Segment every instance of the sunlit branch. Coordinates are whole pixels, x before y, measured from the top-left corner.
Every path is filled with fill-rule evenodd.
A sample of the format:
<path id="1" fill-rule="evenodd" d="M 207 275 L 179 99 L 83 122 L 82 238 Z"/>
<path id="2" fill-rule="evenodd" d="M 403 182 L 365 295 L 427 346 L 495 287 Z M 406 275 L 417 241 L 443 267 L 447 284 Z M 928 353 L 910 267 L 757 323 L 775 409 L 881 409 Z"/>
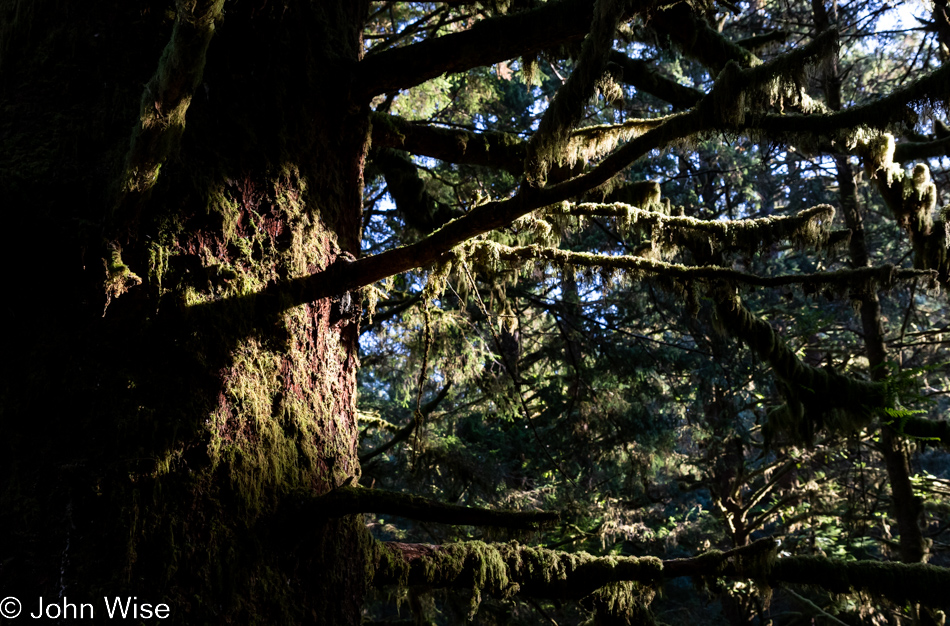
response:
<path id="1" fill-rule="evenodd" d="M 271 285 L 252 297 L 266 304 L 264 309 L 281 310 L 329 296 L 341 294 L 408 270 L 429 265 L 456 246 L 480 234 L 505 226 L 534 210 L 579 196 L 605 183 L 625 168 L 652 150 L 665 148 L 674 142 L 719 127 L 716 114 L 709 115 L 709 108 L 716 109 L 714 100 L 726 98 L 716 91 L 727 87 L 718 85 L 691 111 L 666 117 L 661 124 L 634 138 L 606 157 L 590 172 L 540 190 L 524 184 L 513 198 L 480 205 L 416 243 L 357 260 L 340 257 L 323 272 Z M 753 90 L 759 82 L 771 81 L 783 69 L 799 65 L 824 52 L 834 33 L 826 33 L 805 47 L 756 68 L 737 70 L 740 85 Z M 668 272 L 688 278 L 720 277 L 756 285 L 823 284 L 835 281 L 835 273 L 767 278 L 720 268 L 690 268 L 671 266 Z M 842 274 L 839 280 L 852 278 L 857 279 L 858 275 Z"/>
<path id="2" fill-rule="evenodd" d="M 590 176 L 586 175 L 543 189 L 538 189 L 525 186 L 511 198 L 479 205 L 418 242 L 379 254 L 354 260 L 341 256 L 324 271 L 268 286 L 261 291 L 244 297 L 254 299 L 264 312 L 276 312 L 319 299 L 348 292 L 373 283 L 384 278 L 433 263 L 456 246 L 480 234 L 509 225 L 517 219 L 539 208 L 562 201 L 585 192 L 607 180 L 623 167 L 620 163 L 612 161 L 610 165 L 597 167 Z M 617 152 L 624 152 L 620 158 L 625 164 L 642 156 L 651 150 L 664 147 L 674 140 L 686 136 L 695 131 L 694 127 L 683 120 L 692 119 L 685 114 L 671 116 L 660 126 L 632 140 Z M 212 302 L 194 307 L 216 307 L 221 303 Z M 618 169 L 609 171 L 614 166 Z"/>
<path id="3" fill-rule="evenodd" d="M 382 555 L 373 581 L 376 586 L 393 584 L 404 585 L 422 585 L 439 588 L 450 587 L 472 587 L 473 574 L 491 567 L 489 584 L 478 591 L 501 598 L 516 592 L 535 597 L 582 598 L 608 583 L 627 580 L 657 583 L 662 579 L 663 562 L 654 557 L 595 557 L 585 553 L 570 553 L 537 547 L 523 546 L 516 543 L 488 544 L 481 542 L 463 542 L 438 546 L 434 545 L 389 542 L 378 545 Z"/>
<path id="4" fill-rule="evenodd" d="M 823 115 L 778 115 L 772 114 L 749 118 L 743 129 L 766 133 L 783 134 L 790 136 L 823 135 L 833 136 L 837 133 L 850 132 L 863 126 L 882 129 L 893 123 L 906 121 L 915 114 L 907 108 L 911 103 L 935 100 L 950 94 L 950 64 L 944 64 L 934 71 L 874 102 Z"/>
<path id="5" fill-rule="evenodd" d="M 558 159 L 562 158 L 572 132 L 581 120 L 588 102 L 594 96 L 596 88 L 604 73 L 624 4 L 621 0 L 596 0 L 595 11 L 589 35 L 585 38 L 576 67 L 569 77 L 556 93 L 553 100 L 543 114 L 536 130 L 528 142 L 528 153 L 525 163 L 525 178 L 530 185 L 541 187 L 546 181 L 547 175 Z"/>
<path id="6" fill-rule="evenodd" d="M 452 163 L 486 166 L 505 170 L 515 175 L 522 174 L 528 142 L 515 135 L 493 131 L 477 132 L 455 128 L 446 128 L 422 122 L 411 121 L 394 115 L 373 112 L 371 117 L 373 124 L 372 145 L 374 149 L 390 147 Z M 662 125 L 668 117 L 643 119 L 630 119 L 618 124 L 596 125 L 573 129 L 567 142 L 565 161 L 578 160 L 586 161 L 610 151 L 620 142 L 643 134 Z M 555 163 L 553 178 L 564 179 L 571 173 L 572 164 Z"/>
<path id="7" fill-rule="evenodd" d="M 674 216 L 621 203 L 602 204 L 585 203 L 570 207 L 566 213 L 576 216 L 594 216 L 613 217 L 618 219 L 618 225 L 629 228 L 643 229 L 648 228 L 654 232 L 654 241 L 660 245 L 675 245 L 707 243 L 710 247 L 755 250 L 765 245 L 781 240 L 792 240 L 799 244 L 826 244 L 831 232 L 827 228 L 833 221 L 835 210 L 829 205 L 817 205 L 791 216 L 779 216 L 730 221 L 704 220 L 682 216 Z"/>
<path id="8" fill-rule="evenodd" d="M 663 124 L 633 139 L 603 159 L 599 165 L 589 172 L 568 181 L 541 190 L 545 205 L 578 195 L 603 184 L 655 147 L 665 146 L 708 130 L 738 129 L 744 122 L 746 112 L 745 107 L 760 99 L 768 100 L 767 85 L 789 73 L 800 72 L 805 65 L 819 60 L 829 53 L 836 40 L 835 31 L 827 31 L 805 46 L 758 66 L 742 69 L 733 63 L 719 76 L 712 90 L 692 110 L 666 117 Z M 761 97 L 751 97 L 758 92 L 762 92 Z M 747 93 L 750 98 L 740 98 Z M 745 106 L 741 103 L 743 99 L 747 101 Z"/>

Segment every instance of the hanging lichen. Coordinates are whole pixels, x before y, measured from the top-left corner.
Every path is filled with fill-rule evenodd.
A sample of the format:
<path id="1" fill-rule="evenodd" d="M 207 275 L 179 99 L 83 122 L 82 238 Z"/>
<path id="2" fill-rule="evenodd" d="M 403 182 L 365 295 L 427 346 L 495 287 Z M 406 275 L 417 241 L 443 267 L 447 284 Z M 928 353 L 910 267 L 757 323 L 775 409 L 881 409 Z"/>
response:
<path id="1" fill-rule="evenodd" d="M 658 127 L 668 120 L 668 116 L 648 119 L 629 119 L 620 124 L 600 125 L 581 128 L 574 131 L 570 136 L 557 158 L 557 162 L 572 167 L 578 162 L 588 162 L 611 152 L 620 143 L 638 137 L 651 130 Z"/>
<path id="2" fill-rule="evenodd" d="M 950 266 L 947 259 L 947 249 L 950 239 L 947 235 L 947 223 L 944 210 L 936 216 L 937 190 L 926 163 L 916 163 L 910 173 L 893 161 L 895 150 L 894 137 L 888 133 L 868 133 L 867 137 L 857 144 L 856 150 L 862 158 L 866 170 L 877 187 L 896 222 L 908 235 L 914 251 L 914 267 L 937 270 L 939 282 L 946 283 L 950 278 Z"/>
<path id="3" fill-rule="evenodd" d="M 543 185 L 550 170 L 557 162 L 574 129 L 582 118 L 585 104 L 593 95 L 597 82 L 601 79 L 612 44 L 624 3 L 617 0 L 597 0 L 594 7 L 594 15 L 590 33 L 585 39 L 576 69 L 561 88 L 539 123 L 538 129 L 530 139 L 525 166 L 525 178 L 535 186 Z"/>

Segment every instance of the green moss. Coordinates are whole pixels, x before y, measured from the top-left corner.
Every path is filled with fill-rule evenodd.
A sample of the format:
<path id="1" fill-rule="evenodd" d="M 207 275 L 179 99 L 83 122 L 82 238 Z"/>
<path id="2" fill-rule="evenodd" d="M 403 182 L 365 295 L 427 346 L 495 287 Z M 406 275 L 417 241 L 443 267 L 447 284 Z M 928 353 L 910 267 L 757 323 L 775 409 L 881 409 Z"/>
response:
<path id="1" fill-rule="evenodd" d="M 106 272 L 106 277 L 104 283 L 104 288 L 107 298 L 107 307 L 109 301 L 122 295 L 132 288 L 142 283 L 142 279 L 137 275 L 123 262 L 121 248 L 117 245 L 111 245 L 108 259 L 103 260 Z"/>

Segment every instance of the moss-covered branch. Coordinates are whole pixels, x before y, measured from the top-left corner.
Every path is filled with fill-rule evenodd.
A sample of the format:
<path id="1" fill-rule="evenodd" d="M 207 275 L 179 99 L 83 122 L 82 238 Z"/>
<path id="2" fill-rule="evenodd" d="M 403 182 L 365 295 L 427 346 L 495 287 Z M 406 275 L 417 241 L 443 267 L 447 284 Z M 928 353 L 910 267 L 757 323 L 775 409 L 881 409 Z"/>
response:
<path id="1" fill-rule="evenodd" d="M 756 35 L 741 39 L 735 42 L 735 44 L 749 51 L 754 53 L 772 43 L 783 43 L 787 41 L 789 35 L 788 31 L 774 30 L 758 35 Z"/>
<path id="2" fill-rule="evenodd" d="M 682 3 L 665 11 L 659 12 L 654 16 L 651 25 L 657 31 L 669 37 L 686 55 L 695 59 L 716 72 L 720 72 L 731 60 L 746 68 L 762 63 L 755 55 L 744 47 L 728 39 L 714 29 L 687 3 Z"/>
<path id="3" fill-rule="evenodd" d="M 900 420 L 893 425 L 894 430 L 900 435 L 915 439 L 927 440 L 931 442 L 937 442 L 943 446 L 950 446 L 950 422 L 943 420 L 932 420 L 921 417 L 910 416 Z"/>
<path id="4" fill-rule="evenodd" d="M 368 512 L 401 516 L 415 520 L 457 525 L 486 526 L 525 530 L 535 530 L 544 525 L 555 523 L 559 520 L 558 512 L 535 512 L 501 511 L 447 504 L 408 494 L 346 486 L 342 486 L 324 495 L 296 503 L 289 514 L 305 518 L 324 519 Z"/>
<path id="5" fill-rule="evenodd" d="M 460 244 L 481 234 L 507 225 L 535 210 L 587 192 L 605 182 L 632 160 L 636 160 L 650 151 L 668 146 L 671 142 L 702 130 L 694 113 L 666 117 L 661 125 L 633 139 L 609 157 L 589 175 L 580 176 L 544 189 L 524 187 L 512 198 L 479 205 L 418 242 L 354 261 L 341 255 L 324 271 L 287 281 L 272 284 L 258 292 L 242 297 L 263 316 L 285 310 L 301 304 L 352 291 L 399 273 L 431 264 Z M 196 305 L 193 310 L 230 306 L 229 301 L 217 301 Z"/>
<path id="6" fill-rule="evenodd" d="M 519 593 L 535 597 L 580 599 L 612 583 L 633 581 L 652 588 L 667 579 L 686 576 L 696 577 L 751 578 L 766 584 L 805 584 L 838 593 L 864 592 L 900 603 L 912 601 L 938 605 L 945 601 L 945 591 L 950 583 L 950 569 L 921 564 L 869 561 L 846 561 L 821 557 L 788 557 L 776 559 L 778 543 L 769 537 L 737 549 L 724 552 L 714 551 L 692 558 L 662 561 L 653 557 L 596 557 L 583 552 L 571 553 L 520 545 L 516 543 L 494 544 L 467 542 L 443 545 L 380 543 L 374 585 L 421 585 L 429 587 L 472 588 L 478 600 L 484 594 L 503 598 Z"/>
<path id="7" fill-rule="evenodd" d="M 622 581 L 638 581 L 653 585 L 661 580 L 663 565 L 656 557 L 596 557 L 583 552 L 571 553 L 521 545 L 517 543 L 489 544 L 476 541 L 441 545 L 390 543 L 380 544 L 381 557 L 373 583 L 378 586 L 391 584 L 473 588 L 478 592 L 498 597 L 505 597 L 518 592 L 535 597 L 579 599 L 610 583 Z"/>
<path id="8" fill-rule="evenodd" d="M 698 246 L 710 247 L 717 250 L 726 249 L 749 251 L 759 250 L 777 241 L 789 240 L 800 246 L 808 245 L 820 247 L 828 243 L 832 231 L 827 228 L 833 221 L 835 210 L 829 205 L 817 205 L 791 216 L 778 216 L 744 220 L 722 221 L 703 220 L 682 216 L 671 216 L 661 212 L 647 209 L 644 204 L 633 206 L 623 203 L 600 204 L 596 203 L 584 203 L 569 208 L 567 212 L 575 216 L 615 217 L 619 228 L 651 233 L 654 247 L 687 247 L 692 249 Z"/>
<path id="9" fill-rule="evenodd" d="M 950 155 L 950 137 L 944 137 L 935 139 L 931 141 L 907 141 L 896 144 L 893 159 L 895 163 L 905 163 L 911 161 L 915 161 Z"/>
<path id="10" fill-rule="evenodd" d="M 899 604 L 910 602 L 920 602 L 930 606 L 943 606 L 946 601 L 946 591 L 950 586 L 950 569 L 919 563 L 882 562 L 878 561 L 847 561 L 814 556 L 801 556 L 777 559 L 767 579 L 772 584 L 787 583 L 813 586 L 835 593 L 863 592 L 878 597 L 886 598 Z"/>
<path id="11" fill-rule="evenodd" d="M 807 111 L 815 109 L 818 105 L 805 95 L 802 87 L 806 79 L 806 68 L 821 63 L 834 53 L 837 42 L 837 31 L 829 30 L 820 34 L 807 44 L 775 58 L 766 63 L 744 68 L 737 62 L 731 61 L 720 72 L 712 89 L 698 107 L 714 128 L 742 130 L 748 118 L 757 116 L 759 111 L 767 110 L 774 106 L 781 110 L 790 105 Z"/>
<path id="12" fill-rule="evenodd" d="M 937 69 L 878 100 L 832 113 L 816 115 L 791 114 L 787 115 L 763 115 L 749 121 L 744 128 L 748 130 L 761 132 L 775 136 L 803 137 L 808 135 L 838 137 L 837 141 L 845 145 L 857 143 L 860 139 L 855 133 L 862 128 L 884 129 L 893 124 L 915 118 L 915 114 L 907 107 L 916 102 L 935 101 L 950 95 L 950 64 L 944 64 Z"/>
<path id="13" fill-rule="evenodd" d="M 185 116 L 193 95 L 203 75 L 207 51 L 217 23 L 221 18 L 224 0 L 176 0 L 176 17 L 171 37 L 163 52 L 156 72 L 146 85 L 142 96 L 138 123 L 133 132 L 121 188 L 124 201 L 129 202 L 129 197 L 146 192 L 154 185 L 163 164 L 178 147 L 185 125 Z"/>
<path id="14" fill-rule="evenodd" d="M 727 109 L 736 110 L 735 103 L 727 100 L 732 92 L 727 83 L 720 87 L 716 87 L 694 110 L 665 117 L 658 125 L 635 137 L 607 156 L 590 172 L 542 189 L 525 186 L 512 198 L 480 205 L 416 243 L 355 261 L 341 257 L 323 272 L 268 286 L 265 290 L 249 297 L 264 303 L 265 311 L 283 310 L 304 303 L 348 292 L 401 272 L 431 264 L 458 245 L 478 235 L 507 225 L 536 209 L 577 197 L 607 182 L 625 168 L 652 150 L 664 148 L 672 143 L 712 129 L 729 127 L 737 121 L 719 118 L 728 116 Z M 821 55 L 832 40 L 829 34 L 799 50 L 751 70 L 738 70 L 742 85 L 749 89 L 759 89 L 758 82 L 772 83 L 783 71 L 799 72 L 806 61 Z M 758 277 L 728 270 L 671 266 L 666 272 L 687 278 L 722 277 L 760 285 L 815 284 L 858 279 L 858 275 L 829 273 L 807 277 Z M 860 270 L 874 275 L 878 270 Z M 639 258 L 633 265 L 646 262 Z M 900 270 L 902 276 L 908 271 Z"/>
<path id="15" fill-rule="evenodd" d="M 883 132 L 872 137 L 858 146 L 867 171 L 870 175 L 898 225 L 908 234 L 914 253 L 914 266 L 920 268 L 937 270 L 939 282 L 945 284 L 950 282 L 950 259 L 947 254 L 950 241 L 950 229 L 945 209 L 936 214 L 938 194 L 927 164 L 918 162 L 909 174 L 892 159 L 896 149 L 893 137 Z"/>
<path id="16" fill-rule="evenodd" d="M 802 100 L 797 86 L 803 79 L 805 69 L 808 65 L 819 62 L 832 51 L 837 37 L 833 31 L 827 31 L 807 45 L 760 65 L 745 69 L 734 63 L 721 73 L 712 90 L 694 108 L 682 113 L 669 116 L 658 126 L 636 137 L 603 159 L 599 165 L 588 173 L 552 187 L 542 190 L 543 204 L 552 204 L 571 197 L 575 197 L 607 182 L 654 147 L 667 145 L 712 130 L 738 130 L 746 124 L 746 116 L 753 108 L 776 103 L 780 105 L 788 98 Z"/>
<path id="17" fill-rule="evenodd" d="M 504 170 L 516 175 L 523 173 L 528 143 L 515 135 L 498 132 L 476 132 L 454 128 L 445 128 L 408 120 L 394 115 L 374 113 L 372 117 L 373 125 L 372 144 L 374 148 L 394 148 L 452 163 L 486 166 Z M 578 160 L 585 161 L 602 155 L 615 148 L 618 143 L 641 135 L 664 124 L 668 118 L 630 119 L 618 124 L 588 126 L 571 131 L 561 158 L 568 165 L 554 177 L 563 180 Z"/>
<path id="18" fill-rule="evenodd" d="M 553 100 L 542 116 L 537 129 L 528 142 L 528 153 L 525 163 L 525 177 L 532 185 L 541 186 L 545 183 L 548 171 L 565 159 L 565 153 L 572 132 L 581 120 L 588 102 L 595 93 L 596 88 L 604 73 L 624 6 L 622 0 L 596 0 L 590 32 L 584 41 L 576 67 L 562 87 L 557 91 Z"/>
<path id="19" fill-rule="evenodd" d="M 817 368 L 802 362 L 767 322 L 756 317 L 736 298 L 722 297 L 716 299 L 720 323 L 735 337 L 747 344 L 761 358 L 769 364 L 783 385 L 786 405 L 771 415 L 771 428 L 790 434 L 798 441 L 812 442 L 815 432 L 824 426 L 843 432 L 851 432 L 870 423 L 876 412 L 892 405 L 891 391 L 884 383 L 865 381 L 850 377 L 828 368 Z M 845 271 L 863 275 L 873 268 L 867 267 Z M 875 278 L 885 283 L 889 280 L 885 274 Z"/>

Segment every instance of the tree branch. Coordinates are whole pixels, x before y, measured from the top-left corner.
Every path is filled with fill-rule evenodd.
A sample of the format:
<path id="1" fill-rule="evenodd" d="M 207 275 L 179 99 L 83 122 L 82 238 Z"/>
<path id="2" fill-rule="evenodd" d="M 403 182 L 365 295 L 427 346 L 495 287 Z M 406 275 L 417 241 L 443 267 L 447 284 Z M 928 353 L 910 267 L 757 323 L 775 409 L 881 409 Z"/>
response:
<path id="1" fill-rule="evenodd" d="M 548 173 L 562 158 L 572 132 L 581 120 L 587 103 L 595 93 L 596 84 L 603 76 L 624 5 L 621 0 L 595 0 L 595 11 L 589 35 L 585 39 L 576 67 L 562 87 L 556 93 L 553 100 L 539 122 L 537 131 L 531 136 L 528 146 L 528 155 L 525 162 L 525 177 L 529 184 L 540 187 L 545 183 Z"/>
<path id="2" fill-rule="evenodd" d="M 517 543 L 491 544 L 476 541 L 441 545 L 413 544 L 389 542 L 380 544 L 381 557 L 374 579 L 375 586 L 392 584 L 471 588 L 480 582 L 479 592 L 502 598 L 517 591 L 530 596 L 565 599 L 580 599 L 611 582 L 631 580 L 653 583 L 661 581 L 663 565 L 656 557 L 595 557 L 586 553 L 568 553 L 538 547 L 522 546 Z"/>
<path id="3" fill-rule="evenodd" d="M 406 154 L 390 148 L 381 148 L 375 151 L 372 160 L 382 173 L 386 181 L 388 190 L 406 224 L 422 233 L 428 234 L 460 215 L 453 208 L 436 200 L 426 189 L 425 183 L 419 175 L 418 168 Z"/>
<path id="4" fill-rule="evenodd" d="M 652 70 L 655 64 L 639 59 L 633 59 L 618 51 L 611 51 L 609 58 L 610 62 L 619 66 L 622 71 L 621 82 L 633 86 L 639 91 L 650 94 L 682 109 L 688 108 L 699 102 L 704 95 L 702 91 L 683 85 Z"/>
<path id="5" fill-rule="evenodd" d="M 355 93 L 366 98 L 411 87 L 446 73 L 462 72 L 474 67 L 489 65 L 522 55 L 535 53 L 547 47 L 580 39 L 588 32 L 593 13 L 594 0 L 562 0 L 558 2 L 551 2 L 533 10 L 482 20 L 466 31 L 451 34 L 391 50 L 365 58 L 357 67 Z M 637 12 L 645 11 L 653 3 L 644 1 Z"/>
<path id="6" fill-rule="evenodd" d="M 522 172 L 526 153 L 526 142 L 514 135 L 498 132 L 474 132 L 458 129 L 443 128 L 423 123 L 413 122 L 397 116 L 374 112 L 371 116 L 372 126 L 372 146 L 376 148 L 389 147 L 404 150 L 417 155 L 426 156 L 453 163 L 487 166 L 502 169 L 517 175 Z"/>
<path id="7" fill-rule="evenodd" d="M 717 86 L 692 111 L 668 116 L 656 126 L 629 141 L 606 157 L 590 172 L 551 186 L 540 189 L 524 185 L 513 198 L 480 205 L 416 243 L 354 261 L 341 256 L 323 272 L 270 285 L 260 292 L 248 297 L 261 303 L 265 311 L 275 312 L 333 295 L 339 295 L 404 271 L 429 265 L 457 245 L 482 233 L 505 226 L 536 209 L 579 196 L 606 182 L 632 163 L 652 150 L 668 146 L 673 142 L 719 126 L 716 116 L 708 113 L 716 108 L 715 100 L 725 100 L 731 91 L 717 82 Z M 742 84 L 751 89 L 758 83 L 772 80 L 781 68 L 800 65 L 823 51 L 833 37 L 829 34 L 817 39 L 801 49 L 750 70 L 738 70 Z M 743 281 L 752 284 L 778 285 L 807 282 L 796 277 L 772 278 L 753 277 Z M 834 273 L 828 273 L 821 279 L 811 279 L 821 284 L 834 279 Z M 732 277 L 742 279 L 742 272 L 736 272 Z M 217 306 L 216 302 L 197 306 Z M 697 272 L 708 271 L 696 267 Z M 904 275 L 909 270 L 898 270 Z"/>
<path id="8" fill-rule="evenodd" d="M 908 563 L 873 561 L 846 561 L 814 556 L 800 556 L 777 559 L 768 577 L 767 581 L 815 586 L 834 593 L 850 593 L 861 591 L 902 604 L 908 602 L 920 602 L 932 606 L 943 606 L 946 601 L 946 590 L 950 584 L 950 569 L 921 563 Z"/>
<path id="9" fill-rule="evenodd" d="M 415 520 L 457 525 L 488 526 L 522 530 L 536 530 L 544 525 L 556 523 L 560 518 L 559 512 L 533 512 L 501 511 L 446 504 L 414 495 L 348 486 L 343 486 L 324 495 L 297 503 L 290 514 L 307 518 L 333 518 L 360 513 L 370 512 L 400 516 Z"/>
<path id="10" fill-rule="evenodd" d="M 364 464 L 373 458 L 387 451 L 400 442 L 407 439 L 411 435 L 418 425 L 418 421 L 414 413 L 412 419 L 408 424 L 397 431 L 389 441 L 366 453 L 359 456 L 360 463 Z M 420 410 L 423 416 L 427 416 L 446 398 L 451 387 L 451 382 L 442 388 L 435 398 L 424 405 Z"/>
<path id="11" fill-rule="evenodd" d="M 840 133 L 863 127 L 884 129 L 891 124 L 905 121 L 916 115 L 906 107 L 915 102 L 936 100 L 950 94 L 950 64 L 943 64 L 937 69 L 917 80 L 893 91 L 888 95 L 873 102 L 822 115 L 804 115 L 800 114 L 778 115 L 771 114 L 752 118 L 743 128 L 772 134 L 802 137 L 806 135 L 838 137 L 837 141 L 849 144 L 848 137 L 840 137 Z"/>
<path id="12" fill-rule="evenodd" d="M 761 64 L 761 60 L 746 48 L 729 40 L 713 28 L 687 3 L 681 3 L 667 10 L 656 12 L 651 21 L 651 26 L 657 31 L 669 37 L 686 55 L 695 59 L 716 73 L 720 72 L 731 60 L 743 67 L 751 67 Z"/>
<path id="13" fill-rule="evenodd" d="M 122 181 L 120 209 L 131 204 L 155 184 L 160 168 L 172 152 L 178 147 L 185 124 L 185 116 L 193 94 L 202 78 L 208 48 L 215 29 L 215 23 L 221 19 L 224 0 L 177 0 L 175 22 L 170 40 L 162 53 L 156 73 L 146 85 L 141 100 L 139 121 L 133 132 Z"/>
<path id="14" fill-rule="evenodd" d="M 772 43 L 785 43 L 788 38 L 789 33 L 781 30 L 774 30 L 758 35 L 756 35 L 741 39 L 735 42 L 735 44 L 753 53 L 766 46 Z"/>
<path id="15" fill-rule="evenodd" d="M 905 163 L 910 161 L 923 160 L 938 157 L 947 156 L 950 152 L 950 137 L 946 137 L 929 141 L 924 141 L 904 142 L 896 144 L 893 159 L 897 163 Z"/>
<path id="16" fill-rule="evenodd" d="M 418 242 L 354 261 L 341 254 L 331 265 L 321 272 L 269 285 L 260 291 L 241 298 L 242 302 L 254 307 L 260 315 L 272 314 L 309 302 L 355 290 L 392 275 L 431 264 L 457 245 L 485 232 L 506 226 L 533 210 L 562 201 L 585 192 L 609 179 L 628 162 L 699 130 L 698 117 L 683 114 L 670 116 L 659 126 L 632 140 L 608 158 L 591 173 L 542 189 L 525 186 L 512 198 L 479 205 Z M 199 304 L 189 308 L 194 312 L 231 305 L 227 299 Z"/>
<path id="17" fill-rule="evenodd" d="M 622 203 L 601 204 L 595 203 L 584 203 L 572 207 L 566 212 L 575 216 L 601 216 L 618 218 L 618 226 L 651 231 L 654 247 L 691 247 L 699 245 L 717 249 L 758 250 L 780 240 L 790 240 L 799 245 L 825 245 L 833 233 L 825 227 L 833 222 L 835 211 L 830 205 L 819 205 L 803 210 L 794 216 L 778 216 L 752 219 L 724 221 L 703 220 L 682 216 L 672 216 Z"/>
<path id="18" fill-rule="evenodd" d="M 859 380 L 842 374 L 829 368 L 824 369 L 811 366 L 800 360 L 767 322 L 756 317 L 735 297 L 719 297 L 715 300 L 721 324 L 735 337 L 748 344 L 760 358 L 768 362 L 783 385 L 787 405 L 770 415 L 770 429 L 779 430 L 792 435 L 799 441 L 811 443 L 816 432 L 824 425 L 841 432 L 852 432 L 870 423 L 875 411 L 890 406 L 893 392 L 884 383 Z M 887 276 L 894 267 L 881 268 L 861 267 L 841 272 L 888 285 L 893 279 Z"/>
<path id="19" fill-rule="evenodd" d="M 905 419 L 895 420 L 897 423 L 893 427 L 897 434 L 907 437 L 917 439 L 936 441 L 943 446 L 950 446 L 950 422 L 943 420 L 932 420 L 921 417 L 910 416 Z"/>
<path id="20" fill-rule="evenodd" d="M 538 245 L 511 247 L 487 241 L 472 242 L 471 254 L 482 257 L 487 260 L 502 260 L 518 263 L 536 260 L 544 260 L 560 266 L 589 267 L 610 270 L 622 270 L 687 282 L 700 281 L 710 282 L 723 281 L 766 287 L 797 285 L 816 287 L 827 285 L 842 287 L 866 284 L 889 284 L 894 281 L 922 276 L 934 277 L 935 273 L 931 270 L 899 269 L 889 266 L 849 269 L 825 272 L 763 276 L 718 266 L 689 266 L 653 260 L 637 256 L 584 253 L 545 247 Z M 743 317 L 741 329 L 746 332 L 749 323 Z M 754 321 L 769 326 L 766 322 Z"/>
<path id="21" fill-rule="evenodd" d="M 498 544 L 467 542 L 443 545 L 411 544 L 394 542 L 379 544 L 379 559 L 373 583 L 378 586 L 391 584 L 473 588 L 478 595 L 485 593 L 498 597 L 507 597 L 516 592 L 535 597 L 579 599 L 610 583 L 633 581 L 652 586 L 673 578 L 687 576 L 737 578 L 751 578 L 772 584 L 790 583 L 817 586 L 836 593 L 865 592 L 901 603 L 912 601 L 939 606 L 945 601 L 945 591 L 950 583 L 950 569 L 922 564 L 870 561 L 847 561 L 822 557 L 789 557 L 774 559 L 779 542 L 766 538 L 727 552 L 712 551 L 693 558 L 662 561 L 653 557 L 596 557 L 583 552 L 569 553 L 520 545 L 516 543 Z"/>

